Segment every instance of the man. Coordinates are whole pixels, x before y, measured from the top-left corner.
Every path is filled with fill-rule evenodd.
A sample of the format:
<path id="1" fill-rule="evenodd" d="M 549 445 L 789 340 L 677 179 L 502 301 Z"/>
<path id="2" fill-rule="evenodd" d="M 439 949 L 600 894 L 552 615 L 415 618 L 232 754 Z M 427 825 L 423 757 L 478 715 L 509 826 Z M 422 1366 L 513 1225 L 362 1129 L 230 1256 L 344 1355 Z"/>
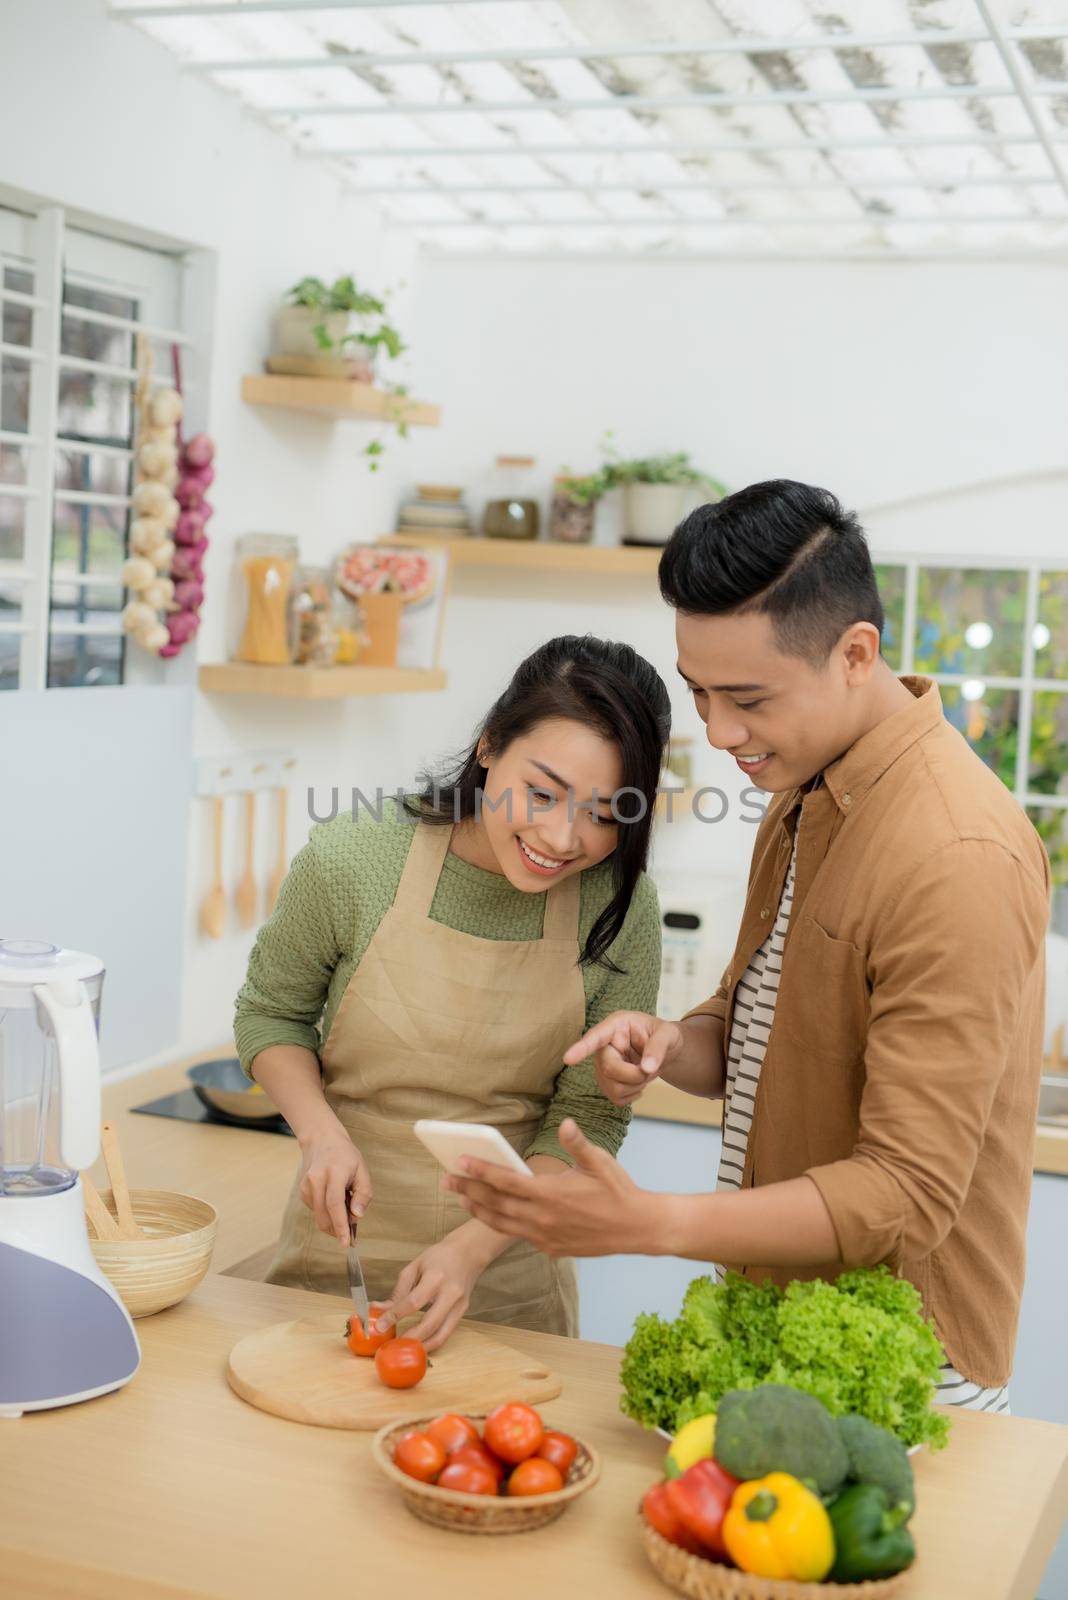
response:
<path id="1" fill-rule="evenodd" d="M 660 591 L 675 611 L 678 665 L 712 745 L 733 754 L 747 780 L 774 795 L 758 831 L 736 954 L 715 995 L 678 1022 L 619 1012 L 588 1032 L 564 1057 L 571 1064 L 593 1054 L 599 1086 L 617 1104 L 631 1104 L 656 1075 L 693 1095 L 724 1099 L 724 1141 L 716 1193 L 684 1196 L 641 1192 L 614 1161 L 569 1129 L 562 1140 L 577 1164 L 570 1174 L 526 1181 L 474 1162 L 470 1178 L 452 1181 L 481 1220 L 557 1254 L 659 1253 L 734 1265 L 758 1278 L 834 1277 L 842 1267 L 885 1263 L 917 1285 L 948 1353 L 940 1399 L 1005 1411 L 1022 1285 L 1043 1027 L 1043 962 L 1050 873 L 1040 841 L 1014 799 L 945 719 L 934 683 L 896 677 L 879 654 L 883 616 L 864 532 L 831 494 L 796 482 L 761 483 L 695 512 L 677 528 L 660 561 Z"/>

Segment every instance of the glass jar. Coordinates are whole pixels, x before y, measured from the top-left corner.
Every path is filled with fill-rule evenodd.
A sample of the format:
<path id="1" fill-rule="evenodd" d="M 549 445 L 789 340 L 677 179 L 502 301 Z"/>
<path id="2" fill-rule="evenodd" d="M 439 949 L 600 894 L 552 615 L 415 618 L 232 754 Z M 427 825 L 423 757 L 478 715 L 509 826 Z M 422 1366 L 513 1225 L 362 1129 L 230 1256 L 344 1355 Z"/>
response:
<path id="1" fill-rule="evenodd" d="M 583 501 L 574 499 L 570 490 L 571 479 L 565 476 L 555 478 L 550 511 L 549 538 L 554 541 L 576 543 L 590 543 L 593 537 L 596 508 L 596 499 Z"/>
<path id="2" fill-rule="evenodd" d="M 496 468 L 483 516 L 482 529 L 484 535 L 491 538 L 534 539 L 538 537 L 540 522 L 540 508 L 537 500 L 532 497 L 532 470 L 535 464 L 534 458 L 517 456 L 499 456 L 496 462 Z"/>
<path id="3" fill-rule="evenodd" d="M 297 539 L 289 535 L 249 534 L 238 540 L 236 550 L 236 573 L 241 594 L 242 620 L 236 655 L 237 660 L 258 664 L 289 664 L 291 660 L 288 614 L 289 602 L 298 555 Z"/>
<path id="4" fill-rule="evenodd" d="M 290 639 L 293 662 L 299 665 L 328 666 L 336 661 L 338 647 L 338 631 L 334 621 L 332 579 L 330 568 L 316 566 L 300 566 L 296 571 L 290 615 Z"/>

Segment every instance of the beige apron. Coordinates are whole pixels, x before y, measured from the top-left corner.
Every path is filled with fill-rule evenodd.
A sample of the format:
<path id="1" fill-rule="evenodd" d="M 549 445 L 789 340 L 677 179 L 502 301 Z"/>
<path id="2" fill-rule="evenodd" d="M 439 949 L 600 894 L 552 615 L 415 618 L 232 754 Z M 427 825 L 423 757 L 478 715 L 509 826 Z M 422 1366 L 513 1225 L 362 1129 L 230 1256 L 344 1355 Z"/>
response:
<path id="1" fill-rule="evenodd" d="M 415 1256 L 470 1218 L 454 1195 L 441 1191 L 442 1169 L 411 1131 L 419 1117 L 477 1122 L 497 1127 L 521 1155 L 530 1146 L 550 1101 L 564 1051 L 585 1026 L 585 996 L 578 956 L 580 878 L 578 874 L 547 890 L 542 938 L 536 942 L 482 939 L 431 920 L 430 910 L 453 830 L 447 826 L 417 823 L 394 903 L 382 920 L 343 995 L 321 1055 L 325 1097 L 368 1164 L 374 1197 L 359 1227 L 359 1249 L 370 1299 L 389 1299 L 400 1270 Z M 548 1258 L 525 1241 L 516 1241 L 477 1280 L 467 1315 L 475 1319 L 574 1336 L 578 1333 L 574 1262 Z M 268 1281 L 343 1295 L 348 1289 L 343 1250 L 336 1239 L 321 1232 L 299 1194 L 299 1177 L 290 1196 Z"/>

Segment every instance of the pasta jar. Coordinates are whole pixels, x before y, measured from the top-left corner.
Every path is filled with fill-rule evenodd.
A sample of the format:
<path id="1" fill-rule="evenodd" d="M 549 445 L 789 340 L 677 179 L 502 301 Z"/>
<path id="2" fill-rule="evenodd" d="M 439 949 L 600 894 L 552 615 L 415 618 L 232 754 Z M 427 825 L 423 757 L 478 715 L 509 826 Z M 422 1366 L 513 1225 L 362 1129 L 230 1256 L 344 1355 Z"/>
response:
<path id="1" fill-rule="evenodd" d="M 291 607 L 291 629 L 292 657 L 297 665 L 333 665 L 338 655 L 338 632 L 335 622 L 332 572 L 327 567 L 301 566 L 297 569 Z"/>
<path id="2" fill-rule="evenodd" d="M 249 534 L 238 540 L 236 553 L 238 584 L 243 590 L 243 621 L 236 653 L 238 660 L 258 664 L 289 664 L 292 659 L 289 631 L 289 604 L 298 555 L 296 538 L 287 535 Z"/>

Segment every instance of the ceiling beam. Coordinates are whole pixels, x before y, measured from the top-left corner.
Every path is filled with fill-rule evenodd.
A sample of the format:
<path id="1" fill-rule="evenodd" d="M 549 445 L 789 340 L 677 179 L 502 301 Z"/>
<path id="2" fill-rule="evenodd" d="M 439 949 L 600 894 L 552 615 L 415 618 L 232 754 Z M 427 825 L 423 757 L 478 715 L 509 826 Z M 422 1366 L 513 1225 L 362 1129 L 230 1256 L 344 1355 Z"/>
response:
<path id="1" fill-rule="evenodd" d="M 1045 153 L 1054 174 L 1064 193 L 1068 198 L 1068 169 L 1061 160 L 1033 97 L 1035 91 L 1027 82 L 1020 69 L 1018 60 L 1008 43 L 986 0 L 975 0 L 976 7 L 1019 97 L 1025 112 Z M 1068 84 L 1061 92 L 1068 94 Z"/>
<path id="2" fill-rule="evenodd" d="M 651 192 L 662 193 L 838 192 L 845 190 L 923 190 L 938 191 L 962 188 L 987 188 L 1058 185 L 1053 175 L 1028 176 L 1014 173 L 1001 176 L 882 179 L 850 176 L 828 179 L 764 180 L 664 182 L 648 178 L 606 184 L 598 180 L 563 179 L 557 183 L 482 184 L 353 184 L 351 192 L 363 195 L 448 197 L 477 194 L 564 194 L 575 192 L 603 194 Z"/>
<path id="3" fill-rule="evenodd" d="M 943 85 L 926 88 L 880 87 L 830 91 L 806 90 L 724 93 L 714 91 L 661 96 L 625 95 L 575 99 L 563 98 L 496 101 L 407 101 L 403 99 L 385 99 L 366 104 L 322 104 L 299 106 L 259 106 L 255 109 L 268 116 L 294 119 L 389 115 L 419 116 L 477 114 L 487 116 L 539 113 L 571 114 L 575 112 L 656 111 L 698 107 L 718 109 L 805 105 L 898 103 L 977 99 L 1017 99 L 1017 89 L 1009 85 Z"/>
<path id="4" fill-rule="evenodd" d="M 887 215 L 863 213 L 854 216 L 751 216 L 690 217 L 676 214 L 665 217 L 622 217 L 554 218 L 513 216 L 500 218 L 479 218 L 473 217 L 417 219 L 385 216 L 386 225 L 412 229 L 437 228 L 538 228 L 552 230 L 563 228 L 652 228 L 667 230 L 695 228 L 778 227 L 809 227 L 816 230 L 832 227 L 934 226 L 950 228 L 979 225 L 1068 226 L 1068 213 L 1061 217 L 1038 217 L 1015 213 L 996 213 L 961 216 L 935 215 Z"/>
<path id="5" fill-rule="evenodd" d="M 427 160 L 443 157 L 469 159 L 520 158 L 537 160 L 550 156 L 633 156 L 730 153 L 740 155 L 766 152 L 818 154 L 830 150 L 919 150 L 959 147 L 997 148 L 1003 146 L 1033 146 L 1039 142 L 1035 134 L 987 134 L 978 132 L 966 135 L 836 138 L 809 138 L 788 140 L 676 141 L 639 143 L 586 143 L 576 142 L 504 146 L 435 144 L 418 146 L 333 148 L 307 145 L 297 147 L 304 153 L 335 159 L 388 159 L 397 158 Z M 1061 142 L 1068 142 L 1068 135 L 1064 135 Z"/>
<path id="6" fill-rule="evenodd" d="M 509 64 L 533 62 L 644 59 L 721 55 L 758 55 L 820 51 L 870 50 L 989 43 L 989 34 L 983 29 L 931 29 L 904 33 L 834 33 L 778 38 L 733 37 L 711 41 L 621 42 L 610 44 L 579 43 L 560 46 L 523 46 L 506 48 L 426 50 L 381 53 L 362 51 L 322 53 L 311 56 L 281 56 L 193 60 L 183 64 L 194 73 L 233 73 L 246 71 L 309 70 L 355 67 L 372 69 L 471 64 Z M 1007 30 L 1007 37 L 1018 43 L 1068 37 L 1068 23 L 1061 25 L 1023 27 Z"/>

